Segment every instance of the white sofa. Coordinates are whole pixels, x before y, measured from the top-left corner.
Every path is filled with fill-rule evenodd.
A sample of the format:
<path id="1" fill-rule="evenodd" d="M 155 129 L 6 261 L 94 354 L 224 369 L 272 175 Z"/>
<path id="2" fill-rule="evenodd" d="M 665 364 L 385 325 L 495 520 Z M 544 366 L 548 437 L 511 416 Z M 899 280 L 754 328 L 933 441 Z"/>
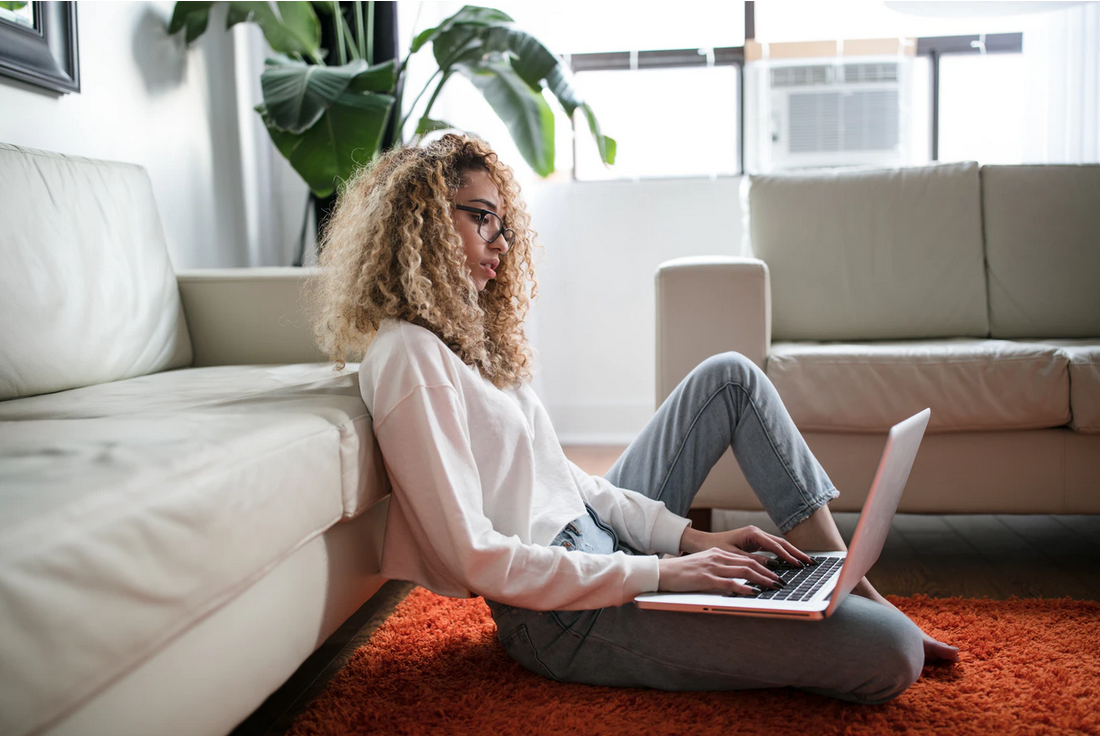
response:
<path id="1" fill-rule="evenodd" d="M 0 549 L 0 734 L 225 734 L 247 716 L 384 583 L 377 566 L 389 489 L 353 364 L 337 375 L 316 350 L 298 307 L 302 268 L 173 272 L 149 178 L 139 166 L 72 157 L 0 144 Z"/>
<path id="2" fill-rule="evenodd" d="M 853 511 L 861 509 L 890 425 L 928 406 L 932 411 L 929 427 L 900 505 L 901 512 L 1100 514 L 1100 166 L 985 166 L 963 163 L 889 170 L 832 171 L 746 177 L 741 204 L 753 257 L 702 256 L 663 263 L 656 274 L 658 405 L 700 359 L 732 349 L 753 359 L 773 381 L 800 431 L 842 494 L 832 508 Z M 761 510 L 730 451 L 708 476 L 695 508 Z"/>

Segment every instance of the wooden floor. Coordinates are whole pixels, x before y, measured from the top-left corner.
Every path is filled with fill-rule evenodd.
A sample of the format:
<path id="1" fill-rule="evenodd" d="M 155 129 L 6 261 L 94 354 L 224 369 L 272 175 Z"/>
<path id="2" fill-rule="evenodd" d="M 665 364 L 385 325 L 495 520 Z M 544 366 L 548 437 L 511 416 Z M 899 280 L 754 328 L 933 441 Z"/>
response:
<path id="1" fill-rule="evenodd" d="M 1100 599 L 1100 516 L 1000 515 L 958 515 L 946 516 L 901 514 L 896 516 L 879 560 L 867 577 L 885 595 L 908 596 L 921 593 L 936 597 L 953 596 L 1002 599 L 1010 597 Z M 358 649 L 412 587 L 408 583 L 390 582 L 339 630 L 282 687 L 233 732 L 233 736 L 284 735 L 297 716 Z M 621 453 L 624 447 L 565 447 L 566 456 L 590 474 L 602 475 Z M 778 532 L 764 512 L 715 511 L 712 521 L 715 532 L 753 524 L 772 533 Z M 852 513 L 835 513 L 834 517 L 844 538 L 849 544 L 859 515 Z"/>

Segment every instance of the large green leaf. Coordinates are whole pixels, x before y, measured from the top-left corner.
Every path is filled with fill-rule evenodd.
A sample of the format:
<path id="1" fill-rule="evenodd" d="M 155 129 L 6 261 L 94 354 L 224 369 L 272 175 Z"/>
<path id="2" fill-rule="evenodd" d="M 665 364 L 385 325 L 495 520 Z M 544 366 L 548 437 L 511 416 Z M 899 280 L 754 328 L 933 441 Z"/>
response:
<path id="1" fill-rule="evenodd" d="M 421 136 L 434 131 L 453 129 L 456 127 L 447 122 L 426 117 L 421 117 L 414 134 Z"/>
<path id="2" fill-rule="evenodd" d="M 300 133 L 311 127 L 332 104 L 344 93 L 377 92 L 391 92 L 394 84 L 394 64 L 392 60 L 371 67 L 361 60 L 337 67 L 326 67 L 311 65 L 281 57 L 268 58 L 260 80 L 267 114 L 276 127 L 295 133 Z"/>
<path id="3" fill-rule="evenodd" d="M 603 134 L 593 111 L 578 94 L 572 85 L 569 71 L 563 62 L 535 37 L 504 20 L 475 24 L 463 22 L 457 13 L 448 29 L 442 24 L 433 39 L 433 54 L 442 69 L 464 65 L 476 67 L 485 56 L 497 56 L 505 58 L 517 75 L 535 92 L 541 92 L 544 81 L 571 119 L 578 108 L 583 110 L 603 161 L 608 164 L 614 164 L 617 142 Z"/>
<path id="4" fill-rule="evenodd" d="M 428 29 L 417 35 L 410 49 L 410 53 L 414 53 L 427 43 L 434 41 L 439 34 L 446 32 L 456 25 L 464 25 L 485 27 L 503 23 L 512 22 L 512 18 L 501 11 L 492 8 L 475 6 L 465 6 L 454 14 L 443 21 L 436 27 Z"/>
<path id="5" fill-rule="evenodd" d="M 563 64 L 558 64 L 546 77 L 547 87 L 554 95 L 568 115 L 572 118 L 576 109 L 581 108 L 584 113 L 596 142 L 602 160 L 609 165 L 614 164 L 617 147 L 616 141 L 608 136 L 603 135 L 595 115 L 591 108 L 576 92 L 572 85 L 569 72 Z"/>
<path id="6" fill-rule="evenodd" d="M 284 58 L 273 57 L 268 59 L 261 77 L 261 86 L 268 117 L 275 126 L 292 133 L 300 133 L 314 125 L 321 116 L 347 89 L 352 79 L 368 70 L 366 62 L 359 60 L 339 67 L 316 66 Z"/>
<path id="7" fill-rule="evenodd" d="M 260 27 L 272 49 L 279 53 L 307 55 L 317 59 L 320 41 L 320 24 L 311 4 L 302 2 L 279 2 L 274 4 L 262 1 L 227 1 L 226 27 L 230 28 L 240 22 L 256 22 Z M 170 36 L 186 28 L 186 44 L 190 44 L 206 31 L 213 2 L 180 2 L 175 3 L 168 31 Z"/>
<path id="8" fill-rule="evenodd" d="M 485 26 L 473 26 L 464 24 L 455 26 L 440 34 L 434 39 L 432 51 L 439 68 L 445 71 L 451 68 L 458 63 L 474 63 L 484 55 L 484 43 L 483 32 L 487 30 Z"/>
<path id="9" fill-rule="evenodd" d="M 28 0 L 6 0 L 0 3 L 0 8 L 11 11 L 15 11 L 23 8 L 28 4 Z"/>
<path id="10" fill-rule="evenodd" d="M 595 116 L 590 106 L 586 103 L 582 103 L 581 107 L 589 124 L 591 132 L 596 140 L 598 148 L 602 161 L 610 165 L 614 164 L 617 150 L 617 144 L 615 139 L 602 134 Z"/>
<path id="11" fill-rule="evenodd" d="M 168 34 L 173 35 L 186 28 L 185 43 L 189 45 L 206 31 L 212 2 L 180 2 L 175 4 L 168 29 Z"/>
<path id="12" fill-rule="evenodd" d="M 290 133 L 274 125 L 264 106 L 260 105 L 256 109 L 262 116 L 275 145 L 307 183 L 315 195 L 323 198 L 333 193 L 341 181 L 346 181 L 357 167 L 370 161 L 378 154 L 383 134 L 394 100 L 390 95 L 371 93 L 346 93 L 340 95 L 314 125 L 300 134 Z"/>
<path id="13" fill-rule="evenodd" d="M 542 86 L 541 82 L 553 71 L 561 66 L 561 60 L 551 52 L 535 37 L 509 24 L 505 24 L 486 29 L 483 34 L 483 53 L 501 52 L 511 54 L 510 62 L 513 68 L 525 82 L 535 90 L 541 90 Z"/>
<path id="14" fill-rule="evenodd" d="M 391 60 L 367 67 L 353 78 L 348 85 L 348 91 L 359 92 L 363 91 L 382 92 L 393 92 L 396 84 L 396 60 Z"/>
<path id="15" fill-rule="evenodd" d="M 316 56 L 319 49 L 321 34 L 320 24 L 316 15 L 309 3 L 303 2 L 278 2 L 273 7 L 271 3 L 262 1 L 250 2 L 238 1 L 228 2 L 227 29 L 241 22 L 254 22 L 260 26 L 269 45 L 277 52 L 287 54 L 299 53 L 303 55 Z"/>
<path id="16" fill-rule="evenodd" d="M 535 91 L 518 75 L 505 58 L 498 55 L 475 63 L 461 63 L 455 67 L 478 88 L 508 129 L 520 152 L 531 167 L 541 176 L 547 176 L 554 171 L 554 115 L 541 93 Z"/>

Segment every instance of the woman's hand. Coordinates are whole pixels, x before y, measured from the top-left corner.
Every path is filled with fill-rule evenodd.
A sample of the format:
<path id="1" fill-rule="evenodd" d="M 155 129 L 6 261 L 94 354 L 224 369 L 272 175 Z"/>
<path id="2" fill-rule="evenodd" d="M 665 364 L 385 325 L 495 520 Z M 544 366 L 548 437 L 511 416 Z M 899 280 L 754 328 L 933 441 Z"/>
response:
<path id="1" fill-rule="evenodd" d="M 689 555 L 708 549 L 715 548 L 740 554 L 750 553 L 760 551 L 772 552 L 780 559 L 792 565 L 799 566 L 812 563 L 812 558 L 798 549 L 785 539 L 769 534 L 754 526 L 749 526 L 734 530 L 716 533 L 700 532 L 689 527 L 685 529 L 680 542 L 681 552 Z"/>
<path id="2" fill-rule="evenodd" d="M 673 592 L 697 592 L 712 591 L 724 593 L 749 594 L 757 591 L 734 578 L 739 578 L 767 589 L 782 587 L 777 575 L 771 571 L 754 555 L 714 548 L 678 557 L 672 557 L 659 560 L 659 590 Z"/>

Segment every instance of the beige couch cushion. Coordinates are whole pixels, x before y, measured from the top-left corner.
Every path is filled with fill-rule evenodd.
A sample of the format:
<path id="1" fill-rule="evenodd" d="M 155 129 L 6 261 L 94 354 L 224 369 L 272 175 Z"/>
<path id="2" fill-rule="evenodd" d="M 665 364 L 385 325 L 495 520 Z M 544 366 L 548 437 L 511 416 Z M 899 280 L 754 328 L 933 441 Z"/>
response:
<path id="1" fill-rule="evenodd" d="M 748 183 L 749 227 L 752 252 L 767 263 L 771 275 L 773 340 L 876 340 L 967 336 L 984 337 L 988 332 L 978 168 L 974 162 L 892 170 L 842 171 L 752 176 Z"/>
<path id="2" fill-rule="evenodd" d="M 1070 419 L 1068 357 L 1056 347 L 1007 341 L 958 338 L 933 341 L 904 341 L 840 344 L 799 342 L 772 344 L 766 372 L 777 388 L 798 428 L 804 431 L 884 431 L 897 422 L 925 408 L 932 408 L 928 432 L 1048 428 L 1065 425 Z"/>
<path id="3" fill-rule="evenodd" d="M 1045 165 L 1041 166 L 983 166 L 981 172 L 984 225 L 985 229 L 991 336 L 1007 338 L 1100 338 L 1100 165 Z"/>
<path id="4" fill-rule="evenodd" d="M 0 264 L 0 310 L 5 322 L 0 334 L 0 399 L 28 396 L 122 379 L 191 364 L 191 344 L 148 173 L 140 166 L 65 156 L 0 143 Z"/>
<path id="5" fill-rule="evenodd" d="M 328 364 L 260 367 L 238 366 L 171 371 L 61 393 L 0 402 L 0 483 L 6 500 L 0 520 L 0 733 L 20 733 L 96 691 L 238 594 L 299 547 L 354 511 L 348 503 L 362 509 L 387 492 L 367 413 L 358 390 L 356 365 L 335 376 Z"/>
<path id="6" fill-rule="evenodd" d="M 1054 346 L 1067 356 L 1069 363 L 1071 428 L 1081 433 L 1100 433 L 1100 338 L 1072 340 L 1068 339 L 1050 340 L 1041 340 L 1042 344 Z"/>

